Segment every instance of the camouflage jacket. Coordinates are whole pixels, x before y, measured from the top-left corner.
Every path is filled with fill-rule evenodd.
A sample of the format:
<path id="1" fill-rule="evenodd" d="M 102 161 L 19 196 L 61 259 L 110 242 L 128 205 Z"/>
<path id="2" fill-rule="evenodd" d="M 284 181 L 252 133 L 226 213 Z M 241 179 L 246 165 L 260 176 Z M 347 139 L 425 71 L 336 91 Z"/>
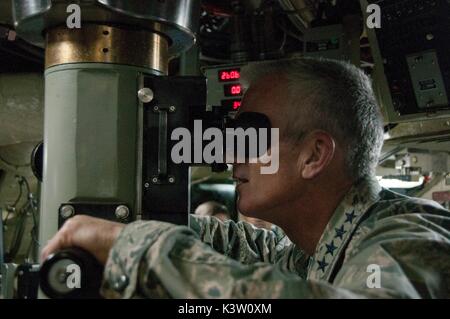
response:
<path id="1" fill-rule="evenodd" d="M 140 221 L 132 223 L 124 228 L 111 251 L 105 268 L 102 292 L 105 297 L 114 298 L 146 297 L 151 298 L 368 298 L 376 297 L 415 298 L 450 298 L 450 213 L 435 202 L 403 196 L 381 188 L 376 180 L 366 179 L 354 185 L 339 205 L 325 229 L 313 256 L 309 257 L 280 232 L 258 229 L 247 223 L 221 222 L 215 218 L 192 216 L 190 228 L 156 221 Z"/>

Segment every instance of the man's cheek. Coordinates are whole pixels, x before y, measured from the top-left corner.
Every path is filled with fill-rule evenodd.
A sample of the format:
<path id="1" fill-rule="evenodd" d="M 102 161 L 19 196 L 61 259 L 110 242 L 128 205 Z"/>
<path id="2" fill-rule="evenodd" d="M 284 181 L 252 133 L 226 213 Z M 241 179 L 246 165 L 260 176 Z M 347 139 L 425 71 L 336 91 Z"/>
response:
<path id="1" fill-rule="evenodd" d="M 250 202 L 248 197 L 247 197 L 240 195 L 237 205 L 238 209 L 241 213 L 246 215 L 250 213 L 252 211 L 251 206 L 249 203 Z"/>

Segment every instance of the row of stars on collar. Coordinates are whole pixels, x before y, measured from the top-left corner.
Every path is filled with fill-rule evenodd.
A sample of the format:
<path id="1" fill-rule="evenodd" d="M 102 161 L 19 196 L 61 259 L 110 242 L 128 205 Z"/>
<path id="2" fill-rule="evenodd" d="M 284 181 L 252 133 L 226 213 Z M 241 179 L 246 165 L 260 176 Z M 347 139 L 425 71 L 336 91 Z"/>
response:
<path id="1" fill-rule="evenodd" d="M 344 222 L 339 228 L 335 228 L 335 234 L 334 238 L 331 242 L 330 244 L 325 243 L 326 251 L 322 259 L 323 260 L 317 260 L 318 267 L 318 271 L 320 270 L 323 272 L 325 272 L 326 267 L 330 264 L 326 262 L 326 257 L 329 253 L 332 256 L 334 256 L 334 252 L 339 246 L 340 245 L 336 246 L 335 247 L 334 240 L 338 238 L 339 238 L 342 242 L 344 234 L 348 232 L 344 229 L 344 227 L 346 223 L 353 224 L 354 219 L 357 217 L 354 210 L 350 213 L 345 213 L 346 217 L 345 221 Z"/>

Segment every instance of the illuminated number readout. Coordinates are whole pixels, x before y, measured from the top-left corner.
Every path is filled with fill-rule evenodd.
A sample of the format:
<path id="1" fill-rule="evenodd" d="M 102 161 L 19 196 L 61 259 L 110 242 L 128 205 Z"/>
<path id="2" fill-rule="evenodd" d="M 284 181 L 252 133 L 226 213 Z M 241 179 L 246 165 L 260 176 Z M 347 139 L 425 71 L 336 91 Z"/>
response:
<path id="1" fill-rule="evenodd" d="M 228 85 L 224 85 L 224 95 L 228 97 L 231 96 L 242 96 L 243 92 L 242 87 L 240 84 L 226 84 Z"/>
<path id="2" fill-rule="evenodd" d="M 226 70 L 219 70 L 218 72 L 218 76 L 219 82 L 223 82 L 239 80 L 240 78 L 240 69 L 228 69 Z"/>
<path id="3" fill-rule="evenodd" d="M 221 101 L 221 105 L 227 109 L 229 111 L 231 111 L 238 110 L 241 105 L 241 100 L 235 99 L 230 99 L 228 100 L 223 100 Z"/>

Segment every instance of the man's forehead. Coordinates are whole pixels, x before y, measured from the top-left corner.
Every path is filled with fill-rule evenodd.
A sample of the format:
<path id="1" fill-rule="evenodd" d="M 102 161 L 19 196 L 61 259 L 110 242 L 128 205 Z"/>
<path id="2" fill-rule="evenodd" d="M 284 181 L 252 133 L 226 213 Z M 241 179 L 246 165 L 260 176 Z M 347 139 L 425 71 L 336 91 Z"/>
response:
<path id="1" fill-rule="evenodd" d="M 241 112 L 246 111 L 270 112 L 281 107 L 282 104 L 286 103 L 287 97 L 287 92 L 285 82 L 281 77 L 272 78 L 264 77 L 252 83 L 247 89 L 244 95 L 242 103 Z"/>

